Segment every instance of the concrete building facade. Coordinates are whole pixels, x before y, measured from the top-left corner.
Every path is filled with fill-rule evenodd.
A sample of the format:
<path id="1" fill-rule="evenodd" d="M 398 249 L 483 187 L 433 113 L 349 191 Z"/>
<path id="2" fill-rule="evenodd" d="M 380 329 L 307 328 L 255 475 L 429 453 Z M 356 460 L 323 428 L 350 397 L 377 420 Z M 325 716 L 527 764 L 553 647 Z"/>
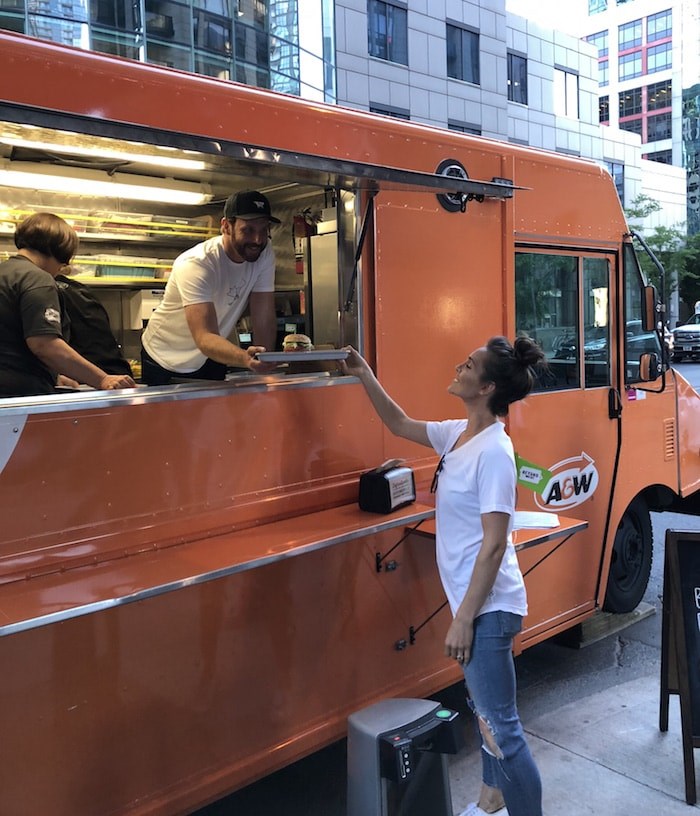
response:
<path id="1" fill-rule="evenodd" d="M 628 206 L 647 184 L 652 190 L 661 186 L 654 177 L 658 169 L 649 161 L 642 164 L 640 135 L 613 127 L 599 126 L 599 47 L 507 12 L 505 0 L 409 0 L 335 0 L 337 103 L 435 125 L 594 159 L 605 164 L 615 180 L 622 200 Z M 661 172 L 674 219 L 685 201 L 681 171 Z"/>
<path id="2" fill-rule="evenodd" d="M 700 202 L 698 196 L 700 181 L 700 3 L 696 0 L 630 0 L 626 1 L 588 0 L 588 15 L 584 35 L 598 50 L 599 76 L 599 117 L 601 122 L 640 134 L 643 158 L 686 169 L 687 210 L 681 220 L 686 221 L 689 235 L 700 231 Z"/>

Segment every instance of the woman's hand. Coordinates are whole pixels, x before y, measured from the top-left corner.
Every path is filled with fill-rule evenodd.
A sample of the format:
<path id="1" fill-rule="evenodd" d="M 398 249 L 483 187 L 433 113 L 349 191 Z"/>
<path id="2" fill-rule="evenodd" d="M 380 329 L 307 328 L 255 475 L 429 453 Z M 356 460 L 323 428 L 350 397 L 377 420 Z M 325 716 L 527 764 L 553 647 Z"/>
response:
<path id="1" fill-rule="evenodd" d="M 99 390 L 116 390 L 136 387 L 135 381 L 129 375 L 111 375 L 107 374 L 102 378 L 99 384 Z"/>
<path id="2" fill-rule="evenodd" d="M 349 352 L 348 357 L 344 360 L 340 362 L 341 371 L 345 374 L 359 377 L 364 373 L 371 372 L 370 367 L 358 351 L 351 346 L 346 346 L 341 350 Z"/>
<path id="3" fill-rule="evenodd" d="M 471 647 L 473 639 L 473 621 L 463 621 L 459 618 L 455 616 L 448 630 L 445 641 L 445 655 L 456 660 L 462 665 L 466 665 L 469 661 L 471 653 Z"/>
<path id="4" fill-rule="evenodd" d="M 56 386 L 66 388 L 79 389 L 80 385 L 78 381 L 64 375 L 58 374 L 56 381 Z"/>

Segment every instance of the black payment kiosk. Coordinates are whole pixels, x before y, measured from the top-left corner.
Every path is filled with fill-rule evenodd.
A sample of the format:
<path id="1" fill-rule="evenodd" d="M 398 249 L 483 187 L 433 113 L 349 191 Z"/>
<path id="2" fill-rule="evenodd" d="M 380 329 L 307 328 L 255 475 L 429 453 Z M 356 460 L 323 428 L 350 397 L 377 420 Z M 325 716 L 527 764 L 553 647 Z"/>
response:
<path id="1" fill-rule="evenodd" d="M 429 700 L 396 698 L 384 700 L 352 714 L 348 721 L 348 783 L 347 816 L 453 816 L 446 755 L 458 752 L 463 745 L 463 735 L 458 713 Z"/>

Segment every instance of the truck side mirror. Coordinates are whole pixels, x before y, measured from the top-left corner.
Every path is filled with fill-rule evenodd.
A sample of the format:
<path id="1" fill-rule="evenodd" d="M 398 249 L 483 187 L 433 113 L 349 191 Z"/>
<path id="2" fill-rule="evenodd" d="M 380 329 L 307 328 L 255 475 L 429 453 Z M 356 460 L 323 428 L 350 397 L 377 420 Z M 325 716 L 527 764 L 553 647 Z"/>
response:
<path id="1" fill-rule="evenodd" d="M 639 359 L 639 377 L 642 382 L 650 382 L 656 380 L 662 373 L 661 361 L 656 353 L 643 353 Z"/>
<path id="2" fill-rule="evenodd" d="M 642 314 L 642 327 L 644 331 L 655 331 L 657 322 L 657 291 L 655 286 L 651 285 L 646 285 L 643 290 L 643 296 L 644 300 Z"/>

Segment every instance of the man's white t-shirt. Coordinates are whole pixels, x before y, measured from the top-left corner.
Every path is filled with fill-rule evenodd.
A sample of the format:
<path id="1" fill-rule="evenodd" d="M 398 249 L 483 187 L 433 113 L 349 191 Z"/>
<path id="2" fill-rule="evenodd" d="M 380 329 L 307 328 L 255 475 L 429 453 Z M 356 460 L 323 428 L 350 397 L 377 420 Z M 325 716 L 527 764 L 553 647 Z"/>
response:
<path id="1" fill-rule="evenodd" d="M 444 458 L 438 481 L 436 499 L 436 550 L 438 570 L 454 616 L 466 593 L 483 539 L 481 514 L 499 512 L 510 515 L 507 545 L 494 585 L 478 614 L 494 611 L 505 611 L 524 616 L 527 612 L 526 591 L 512 541 L 512 531 L 515 503 L 516 471 L 512 443 L 501 422 L 497 421 L 456 449 L 451 449 L 468 424 L 466 419 L 427 423 L 427 433 L 431 444 Z"/>
<path id="2" fill-rule="evenodd" d="M 197 347 L 187 324 L 184 307 L 193 304 L 210 302 L 214 304 L 220 335 L 226 338 L 230 335 L 244 311 L 251 292 L 274 292 L 275 255 L 271 243 L 267 244 L 257 261 L 235 263 L 225 253 L 220 235 L 195 246 L 180 255 L 174 262 L 161 302 L 151 316 L 142 338 L 145 350 L 162 368 L 181 373 L 191 373 L 203 366 L 207 359 Z"/>

